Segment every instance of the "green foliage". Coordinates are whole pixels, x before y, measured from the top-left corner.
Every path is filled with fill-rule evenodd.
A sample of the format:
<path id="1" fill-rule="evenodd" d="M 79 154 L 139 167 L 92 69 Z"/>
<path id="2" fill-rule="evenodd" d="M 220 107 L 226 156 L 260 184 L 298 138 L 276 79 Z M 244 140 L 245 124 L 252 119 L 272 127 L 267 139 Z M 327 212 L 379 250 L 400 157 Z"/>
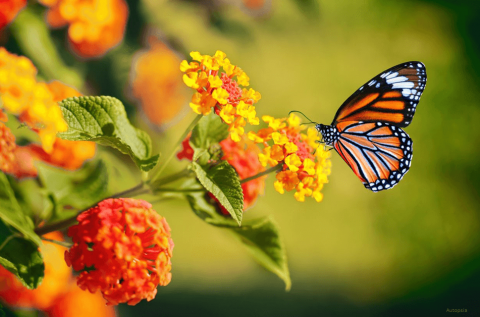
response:
<path id="1" fill-rule="evenodd" d="M 203 117 L 195 127 L 192 132 L 190 140 L 190 144 L 194 150 L 194 155 L 192 168 L 195 172 L 200 183 L 220 201 L 222 205 L 226 208 L 238 225 L 241 224 L 243 213 L 243 193 L 238 175 L 234 168 L 226 162 L 223 161 L 218 164 L 208 164 L 209 162 L 219 160 L 222 153 L 218 143 L 228 137 L 228 126 L 222 122 L 218 116 L 213 113 L 208 116 Z M 215 224 L 216 220 L 204 213 L 202 206 L 207 209 L 198 195 L 187 197 L 192 208 L 200 217 L 211 224 Z M 214 211 L 211 215 L 215 214 Z"/>
<path id="2" fill-rule="evenodd" d="M 266 217 L 245 221 L 239 229 L 236 222 L 232 219 L 220 214 L 216 207 L 212 203 L 208 201 L 208 197 L 203 193 L 189 193 L 186 197 L 192 209 L 196 215 L 210 225 L 229 229 L 244 246 L 255 260 L 265 268 L 278 276 L 285 282 L 287 291 L 291 286 L 291 281 L 287 262 L 286 249 L 281 239 L 278 227 L 271 217 Z"/>
<path id="3" fill-rule="evenodd" d="M 33 6 L 28 6 L 21 10 L 10 26 L 11 31 L 15 37 L 18 44 L 24 53 L 33 61 L 34 65 L 38 68 L 40 73 L 47 80 L 59 80 L 76 88 L 81 89 L 83 85 L 83 80 L 76 70 L 67 66 L 56 49 L 55 45 L 51 37 L 50 31 L 44 20 L 43 14 Z"/>
<path id="4" fill-rule="evenodd" d="M 230 214 L 235 221 L 240 225 L 243 217 L 243 193 L 238 175 L 234 168 L 226 161 L 223 161 L 218 164 L 209 166 L 202 166 L 194 162 L 192 164 L 194 170 L 200 183 L 210 192 L 214 195 Z"/>
<path id="5" fill-rule="evenodd" d="M 39 237 L 34 233 L 33 228 L 33 224 L 30 218 L 25 215 L 20 206 L 17 200 L 5 174 L 2 172 L 0 172 L 0 218 L 8 225 L 14 228 L 20 232 L 23 236 L 33 241 L 36 245 L 40 245 L 41 241 Z"/>
<path id="6" fill-rule="evenodd" d="M 59 220 L 72 215 L 63 211 L 63 206 L 70 206 L 80 210 L 88 207 L 102 199 L 108 196 L 108 184 L 109 178 L 106 164 L 101 159 L 95 163 L 87 165 L 79 171 L 66 173 L 64 170 L 44 164 L 38 164 L 39 178 L 48 191 L 48 195 L 50 196 L 55 207 L 51 220 Z"/>
<path id="7" fill-rule="evenodd" d="M 38 249 L 38 246 L 30 240 L 22 238 L 21 234 L 7 227 L 3 221 L 0 221 L 0 264 L 12 273 L 16 275 L 23 285 L 30 289 L 38 287 L 43 280 L 44 272 L 44 265 L 42 256 Z"/>
<path id="8" fill-rule="evenodd" d="M 154 167 L 158 160 L 159 155 L 151 156 L 152 147 L 150 138 L 148 134 L 141 130 L 137 129 L 131 125 L 127 117 L 123 104 L 116 98 L 105 96 L 99 97 L 78 97 L 68 98 L 59 103 L 64 117 L 69 127 L 68 131 L 58 134 L 58 137 L 68 140 L 73 140 L 94 141 L 100 144 L 113 147 L 121 152 L 130 156 L 141 170 L 148 171 Z"/>
<path id="9" fill-rule="evenodd" d="M 221 153 L 218 143 L 228 137 L 228 125 L 222 122 L 219 116 L 213 113 L 202 118 L 192 131 L 192 134 L 190 140 L 190 144 L 194 150 L 194 161 L 198 162 L 200 165 L 204 165 L 211 159 L 219 159 L 218 154 Z"/>
<path id="10" fill-rule="evenodd" d="M 186 197 L 192 209 L 197 216 L 209 224 L 220 227 L 238 227 L 238 223 L 231 218 L 226 217 L 220 214 L 216 207 L 208 201 L 210 199 L 205 192 L 197 192 L 193 193 L 189 193 Z"/>
<path id="11" fill-rule="evenodd" d="M 232 231 L 258 263 L 281 278 L 285 282 L 286 290 L 289 290 L 291 286 L 291 281 L 289 272 L 285 247 L 280 237 L 279 230 L 276 224 L 271 217 L 264 217 L 247 221 L 239 228 L 231 228 Z"/>

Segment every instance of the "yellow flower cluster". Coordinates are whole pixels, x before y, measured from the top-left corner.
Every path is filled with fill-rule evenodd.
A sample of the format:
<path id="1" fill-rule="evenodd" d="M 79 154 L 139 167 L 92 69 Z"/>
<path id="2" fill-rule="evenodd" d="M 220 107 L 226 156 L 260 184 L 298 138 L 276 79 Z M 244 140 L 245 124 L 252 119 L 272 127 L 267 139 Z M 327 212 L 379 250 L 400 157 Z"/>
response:
<path id="1" fill-rule="evenodd" d="M 330 174 L 331 169 L 330 152 L 325 150 L 316 142 L 320 140 L 318 132 L 313 128 L 309 128 L 305 134 L 304 127 L 300 125 L 300 118 L 292 113 L 288 118 L 277 119 L 270 116 L 263 116 L 262 120 L 269 125 L 267 128 L 261 129 L 257 132 L 249 132 L 248 137 L 257 143 L 264 143 L 264 147 L 263 152 L 259 154 L 260 163 L 264 166 L 268 164 L 272 167 L 282 163 L 283 168 L 276 176 L 277 180 L 274 185 L 275 189 L 282 194 L 286 191 L 296 190 L 294 196 L 297 201 L 305 201 L 305 197 L 312 197 L 319 203 L 323 198 L 322 189 L 324 184 L 328 182 L 327 176 Z"/>
<path id="2" fill-rule="evenodd" d="M 253 125 L 258 125 L 259 123 L 254 104 L 258 102 L 261 97 L 260 93 L 252 89 L 241 88 L 249 86 L 249 78 L 243 70 L 237 66 L 233 65 L 223 52 L 217 51 L 213 57 L 208 55 L 202 55 L 198 52 L 191 52 L 191 56 L 193 61 L 189 63 L 185 60 L 180 64 L 180 70 L 185 73 L 183 77 L 183 81 L 187 86 L 196 90 L 191 102 L 190 106 L 194 112 L 204 115 L 208 115 L 213 109 L 229 127 L 230 136 L 233 141 L 239 142 L 244 132 L 244 128 L 247 121 Z"/>
<path id="3" fill-rule="evenodd" d="M 54 99 L 54 96 L 45 83 L 36 82 L 36 69 L 29 59 L 11 54 L 0 46 L 0 97 L 6 110 L 14 115 L 18 115 L 21 121 L 26 123 L 29 127 L 38 132 L 44 150 L 49 154 L 52 150 L 53 145 L 57 132 L 67 131 L 67 125 L 63 118 L 61 111 Z"/>

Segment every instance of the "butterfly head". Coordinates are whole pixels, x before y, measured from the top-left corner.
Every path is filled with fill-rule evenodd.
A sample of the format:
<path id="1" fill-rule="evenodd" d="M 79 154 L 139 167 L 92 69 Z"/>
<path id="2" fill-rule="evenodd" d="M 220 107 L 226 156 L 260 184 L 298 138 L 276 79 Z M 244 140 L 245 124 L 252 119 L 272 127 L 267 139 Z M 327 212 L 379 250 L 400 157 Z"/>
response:
<path id="1" fill-rule="evenodd" d="M 329 125 L 318 124 L 317 123 L 315 127 L 322 135 L 322 143 L 324 143 L 328 146 L 333 146 L 334 141 L 338 140 L 339 134 L 338 130 L 334 127 Z"/>

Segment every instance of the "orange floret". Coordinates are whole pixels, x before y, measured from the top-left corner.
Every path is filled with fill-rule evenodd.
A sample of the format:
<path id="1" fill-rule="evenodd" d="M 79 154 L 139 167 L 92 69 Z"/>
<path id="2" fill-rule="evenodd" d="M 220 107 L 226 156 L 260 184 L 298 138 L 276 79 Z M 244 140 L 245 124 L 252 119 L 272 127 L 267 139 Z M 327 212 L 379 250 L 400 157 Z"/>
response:
<path id="1" fill-rule="evenodd" d="M 139 102 L 139 104 L 149 120 L 152 124 L 161 125 L 170 122 L 178 115 L 187 103 L 185 96 L 185 87 L 183 86 L 182 75 L 178 73 L 177 65 L 180 61 L 173 51 L 164 44 L 152 36 L 149 40 L 150 48 L 146 51 L 137 53 L 136 57 L 132 65 L 131 74 L 131 86 L 133 95 Z"/>

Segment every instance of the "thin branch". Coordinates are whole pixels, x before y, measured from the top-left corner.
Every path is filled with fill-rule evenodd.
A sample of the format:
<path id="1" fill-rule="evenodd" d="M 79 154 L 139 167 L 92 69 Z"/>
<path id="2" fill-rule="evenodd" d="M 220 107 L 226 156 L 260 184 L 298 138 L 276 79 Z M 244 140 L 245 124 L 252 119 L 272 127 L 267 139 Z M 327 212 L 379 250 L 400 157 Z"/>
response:
<path id="1" fill-rule="evenodd" d="M 76 215 L 58 222 L 43 226 L 44 227 L 38 227 L 33 231 L 38 235 L 43 235 L 47 233 L 63 229 L 63 228 L 68 227 L 76 223 L 78 215 L 96 206 L 100 202 L 96 202 L 90 206 L 80 212 Z M 134 196 L 146 193 L 150 191 L 147 189 L 143 189 L 144 185 L 142 182 L 134 187 L 118 193 L 106 198 L 105 198 L 100 201 L 111 198 L 116 198 L 128 196 Z"/>
<path id="2" fill-rule="evenodd" d="M 55 240 L 49 239 L 42 237 L 41 239 L 45 241 L 46 241 L 57 244 L 58 245 L 68 248 L 69 248 L 73 245 L 71 243 Z"/>
<path id="3" fill-rule="evenodd" d="M 268 174 L 276 171 L 280 171 L 283 167 L 283 164 L 279 164 L 266 170 L 255 175 L 242 180 L 239 182 L 242 184 L 258 178 Z"/>
<path id="4" fill-rule="evenodd" d="M 204 116 L 200 114 L 195 117 L 195 118 L 190 124 L 177 142 L 170 155 L 165 162 L 161 163 L 163 164 L 157 172 L 155 172 L 154 176 L 152 176 L 150 181 L 155 181 L 162 173 L 168 164 L 175 155 L 180 145 L 190 132 L 200 120 L 200 119 Z"/>

